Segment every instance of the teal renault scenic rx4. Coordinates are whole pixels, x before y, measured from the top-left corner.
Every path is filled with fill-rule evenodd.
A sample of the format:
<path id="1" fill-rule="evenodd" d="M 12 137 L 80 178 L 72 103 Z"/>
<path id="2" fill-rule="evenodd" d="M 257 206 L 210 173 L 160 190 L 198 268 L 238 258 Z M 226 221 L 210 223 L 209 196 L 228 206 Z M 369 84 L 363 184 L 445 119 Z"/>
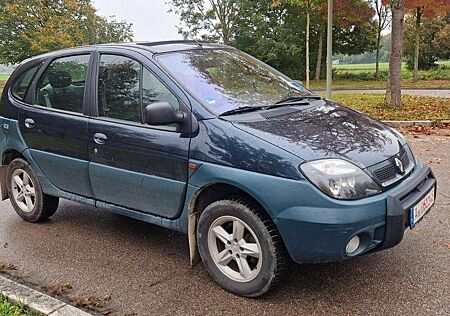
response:
<path id="1" fill-rule="evenodd" d="M 5 86 L 0 105 L 0 142 L 2 199 L 9 198 L 16 212 L 27 222 L 45 221 L 56 212 L 59 198 L 72 200 L 187 233 L 192 261 L 199 255 L 212 278 L 224 288 L 236 294 L 251 297 L 260 296 L 279 281 L 289 260 L 304 263 L 340 261 L 395 246 L 401 241 L 405 230 L 414 228 L 435 202 L 436 181 L 430 168 L 414 155 L 403 137 L 382 123 L 349 108 L 319 97 L 288 77 L 246 54 L 227 46 L 184 41 L 170 42 L 102 45 L 69 49 L 50 53 L 26 60 L 16 69 Z"/>

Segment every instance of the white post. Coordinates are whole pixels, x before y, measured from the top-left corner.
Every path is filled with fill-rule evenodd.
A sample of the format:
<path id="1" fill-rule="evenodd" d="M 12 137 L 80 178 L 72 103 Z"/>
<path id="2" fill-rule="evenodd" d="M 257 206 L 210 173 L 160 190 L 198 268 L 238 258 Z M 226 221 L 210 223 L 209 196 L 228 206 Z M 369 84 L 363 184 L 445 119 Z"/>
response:
<path id="1" fill-rule="evenodd" d="M 333 0 L 328 0 L 328 19 L 327 24 L 328 22 L 327 29 L 327 63 L 326 86 L 326 95 L 328 99 L 332 99 L 332 43 L 332 26 L 333 20 L 332 22 L 333 14 Z"/>

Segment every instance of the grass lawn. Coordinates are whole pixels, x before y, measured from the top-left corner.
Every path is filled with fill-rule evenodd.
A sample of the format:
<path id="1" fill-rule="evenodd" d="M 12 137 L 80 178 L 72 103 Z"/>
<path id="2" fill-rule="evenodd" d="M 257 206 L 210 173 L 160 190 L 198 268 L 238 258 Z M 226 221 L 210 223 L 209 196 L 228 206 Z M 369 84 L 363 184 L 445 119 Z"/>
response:
<path id="1" fill-rule="evenodd" d="M 384 101 L 384 94 L 334 94 L 333 98 L 336 102 L 341 103 L 381 120 L 403 120 L 407 121 L 420 120 L 450 120 L 450 99 L 433 97 L 402 95 L 402 108 L 397 108 L 385 107 L 383 103 Z"/>
<path id="2" fill-rule="evenodd" d="M 399 109 L 393 108 L 387 108 L 383 106 L 384 94 L 340 94 L 336 93 L 332 95 L 334 100 L 356 109 L 378 119 L 387 120 L 450 120 L 450 99 L 431 97 L 402 95 L 403 107 Z M 342 80 L 333 82 L 333 89 L 352 88 L 363 88 L 367 89 L 374 88 L 385 88 L 386 84 L 384 81 L 361 81 Z M 411 81 L 403 81 L 403 87 L 430 88 L 437 88 L 446 87 L 450 89 L 450 80 L 429 80 L 427 81 L 421 81 L 414 83 Z M 325 81 L 311 81 L 311 90 L 325 89 Z M 0 94 L 6 81 L 0 81 Z"/>
<path id="3" fill-rule="evenodd" d="M 5 81 L 9 78 L 10 74 L 4 73 L 0 73 L 0 81 Z"/>
<path id="4" fill-rule="evenodd" d="M 382 80 L 375 80 L 375 63 L 371 63 L 369 64 L 346 64 L 334 65 L 333 68 L 335 72 L 334 89 L 340 89 L 363 88 L 367 89 L 376 88 L 386 88 L 386 79 L 384 76 Z M 412 82 L 412 71 L 406 69 L 406 63 L 402 63 L 402 84 L 403 88 L 446 88 L 450 89 L 450 61 L 439 61 L 438 65 L 448 67 L 446 68 L 441 67 L 437 69 L 433 69 L 426 71 L 419 71 L 419 76 L 420 80 L 416 82 Z M 325 88 L 325 79 L 317 82 L 315 81 L 311 82 L 311 89 L 316 90 L 320 90 Z M 380 70 L 385 73 L 388 71 L 389 63 L 380 63 Z"/>
<path id="5" fill-rule="evenodd" d="M 345 64 L 333 65 L 333 68 L 339 71 L 360 72 L 375 72 L 376 64 L 374 63 L 368 63 L 366 64 Z M 384 63 L 380 63 L 380 70 L 383 71 L 387 71 L 389 66 L 389 63 L 385 62 Z M 402 70 L 406 70 L 406 63 L 402 63 Z"/>
<path id="6" fill-rule="evenodd" d="M 334 80 L 333 83 L 333 90 L 342 89 L 377 89 L 386 87 L 386 81 L 381 81 L 345 80 Z M 425 89 L 430 88 L 446 88 L 450 89 L 450 80 L 421 80 L 417 82 L 412 82 L 412 80 L 403 80 L 402 83 L 403 88 L 421 88 Z M 310 86 L 311 90 L 325 90 L 326 84 L 326 80 L 321 80 L 319 81 L 311 81 Z M 2 80 L 0 74 L 0 94 L 7 80 Z"/>
<path id="7" fill-rule="evenodd" d="M 337 80 L 356 80 L 367 81 L 369 82 L 375 80 L 375 63 L 368 64 L 349 64 L 333 65 L 334 74 L 333 77 Z M 450 82 L 450 61 L 441 61 L 436 63 L 440 66 L 429 70 L 420 70 L 418 74 L 419 79 L 425 81 L 445 80 Z M 413 71 L 406 69 L 406 63 L 402 63 L 402 79 L 409 81 L 413 80 Z M 389 63 L 380 63 L 380 67 L 382 79 L 386 80 L 388 71 Z"/>
<path id="8" fill-rule="evenodd" d="M 10 75 L 11 74 L 4 73 L 0 73 L 0 92 L 1 92 L 6 82 Z"/>
<path id="9" fill-rule="evenodd" d="M 2 295 L 0 295 L 0 316 L 35 316 L 42 315 L 29 310 L 24 306 L 20 304 L 15 304 L 10 302 Z"/>
<path id="10" fill-rule="evenodd" d="M 374 80 L 373 81 L 353 80 L 333 80 L 333 89 L 351 89 L 355 88 L 362 89 L 373 89 L 386 88 L 386 81 L 382 80 L 378 81 Z M 402 88 L 421 88 L 425 89 L 436 88 L 446 88 L 450 89 L 450 80 L 422 80 L 415 82 L 411 80 L 402 80 Z M 310 88 L 313 90 L 324 90 L 326 86 L 326 80 L 321 80 L 319 81 L 310 81 Z"/>
<path id="11" fill-rule="evenodd" d="M 386 87 L 386 80 L 357 80 L 339 79 L 333 81 L 333 89 L 351 89 L 355 88 L 362 89 L 377 89 Z M 411 80 L 402 80 L 402 84 L 403 88 L 421 88 L 425 89 L 430 88 L 446 88 L 450 89 L 450 80 L 421 80 L 414 82 Z M 337 65 L 336 68 L 354 71 L 361 71 L 365 72 L 375 70 L 375 64 L 351 64 L 347 65 Z M 324 90 L 326 86 L 326 80 L 321 80 L 319 81 L 310 81 L 310 88 L 313 90 Z M 10 75 L 5 73 L 4 73 L 0 73 L 0 93 Z M 442 63 L 450 67 L 450 61 L 446 61 Z M 381 67 L 388 67 L 388 63 L 381 63 Z"/>
<path id="12" fill-rule="evenodd" d="M 369 63 L 367 64 L 345 64 L 333 65 L 333 68 L 339 71 L 345 71 L 357 73 L 360 72 L 375 72 L 376 67 L 376 63 Z M 388 71 L 389 65 L 390 64 L 386 62 L 382 62 L 381 64 L 380 62 L 380 70 L 383 71 Z M 448 61 L 440 61 L 436 62 L 437 64 L 442 65 L 448 67 L 450 67 L 450 60 Z M 406 63 L 404 61 L 402 64 L 402 71 L 408 71 L 406 67 Z"/>

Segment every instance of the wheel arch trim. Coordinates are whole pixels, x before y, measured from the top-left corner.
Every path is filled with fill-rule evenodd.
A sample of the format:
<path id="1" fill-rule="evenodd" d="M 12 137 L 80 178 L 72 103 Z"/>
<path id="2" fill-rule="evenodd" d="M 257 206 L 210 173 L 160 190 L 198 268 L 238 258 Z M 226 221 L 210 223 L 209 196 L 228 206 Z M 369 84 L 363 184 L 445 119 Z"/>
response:
<path id="1" fill-rule="evenodd" d="M 188 214 L 188 227 L 187 231 L 189 244 L 190 260 L 191 268 L 199 261 L 199 255 L 197 249 L 196 233 L 199 216 L 202 210 L 196 209 L 198 200 L 205 191 L 215 186 L 225 186 L 236 189 L 238 193 L 243 193 L 256 202 L 267 214 L 278 229 L 275 217 L 270 207 L 261 196 L 258 184 L 262 179 L 266 181 L 274 180 L 287 181 L 291 182 L 295 180 L 281 178 L 268 175 L 234 168 L 201 161 L 189 160 L 199 166 L 198 169 L 189 179 L 189 185 L 197 188 L 191 195 L 186 197 L 186 207 Z"/>

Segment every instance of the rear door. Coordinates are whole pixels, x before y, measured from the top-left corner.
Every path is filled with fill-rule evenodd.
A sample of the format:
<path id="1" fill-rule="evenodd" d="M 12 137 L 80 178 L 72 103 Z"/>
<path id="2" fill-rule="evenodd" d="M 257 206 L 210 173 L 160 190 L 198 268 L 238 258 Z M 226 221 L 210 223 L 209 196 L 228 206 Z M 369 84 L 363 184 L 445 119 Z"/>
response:
<path id="1" fill-rule="evenodd" d="M 91 52 L 85 51 L 74 55 L 54 58 L 37 76 L 30 93 L 34 94 L 29 99 L 29 104 L 21 107 L 19 118 L 20 131 L 33 159 L 48 179 L 61 190 L 89 197 L 93 195 L 90 187 L 88 170 L 87 129 L 88 124 L 87 107 L 88 103 L 86 98 L 91 58 Z"/>
<path id="2" fill-rule="evenodd" d="M 120 50 L 105 50 L 99 50 L 97 57 L 97 83 L 94 88 L 97 101 L 97 116 L 90 119 L 88 131 L 90 166 L 90 177 L 95 199 L 143 212 L 169 218 L 173 218 L 178 216 L 184 203 L 185 192 L 187 184 L 188 153 L 190 137 L 177 132 L 174 126 L 153 127 L 143 124 L 143 111 L 145 106 L 156 101 L 167 101 L 178 110 L 182 102 L 158 77 L 148 65 L 144 67 L 141 55 L 131 52 L 125 54 Z"/>

